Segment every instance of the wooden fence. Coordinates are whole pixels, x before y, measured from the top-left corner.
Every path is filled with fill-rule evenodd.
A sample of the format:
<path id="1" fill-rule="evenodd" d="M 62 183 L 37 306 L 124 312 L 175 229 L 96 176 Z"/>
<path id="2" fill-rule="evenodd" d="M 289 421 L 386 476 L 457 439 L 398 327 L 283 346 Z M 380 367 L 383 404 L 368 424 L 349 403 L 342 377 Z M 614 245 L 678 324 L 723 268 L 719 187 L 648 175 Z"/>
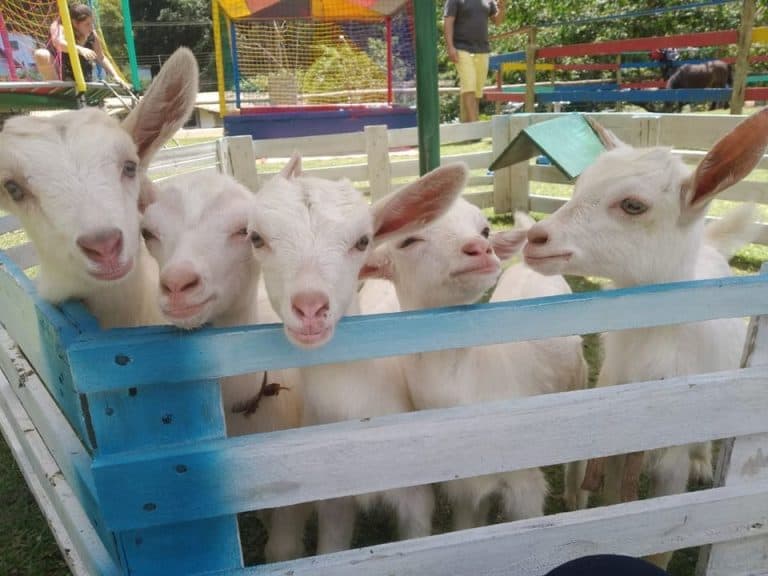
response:
<path id="1" fill-rule="evenodd" d="M 572 557 L 607 552 L 644 555 L 678 548 L 712 544 L 699 565 L 708 576 L 742 576 L 768 573 L 768 393 L 768 333 L 761 315 L 768 315 L 768 275 L 698 281 L 417 312 L 343 319 L 332 342 L 319 351 L 298 350 L 287 343 L 279 325 L 181 331 L 167 327 L 102 331 L 77 303 L 57 308 L 39 299 L 31 282 L 9 257 L 0 253 L 0 425 L 75 574 L 193 574 L 390 575 L 537 575 Z M 753 316 L 743 368 L 726 372 L 405 414 L 236 438 L 226 438 L 218 378 L 260 370 L 335 362 L 424 351 L 732 317 Z M 490 526 L 266 566 L 243 567 L 236 514 L 250 510 L 694 442 L 736 437 L 724 445 L 717 486 L 707 490 Z M 244 146 L 238 140 L 219 143 L 218 165 L 254 186 L 258 178 L 251 150 L 277 156 L 289 151 L 272 142 Z M 621 135 L 663 142 L 663 121 L 644 117 L 622 125 Z M 529 166 L 493 175 L 510 205 L 522 200 L 518 186 L 504 186 L 518 174 L 526 181 L 541 168 Z M 302 152 L 329 155 L 346 153 L 346 137 L 336 136 L 317 149 L 315 140 L 292 144 Z M 509 138 L 513 117 L 457 130 Z M 394 163 L 363 170 L 377 196 L 377 182 L 398 173 Z M 681 128 L 680 142 L 706 140 L 702 132 Z M 389 146 L 403 146 L 400 133 L 387 135 Z M 178 150 L 167 162 L 186 163 Z M 366 135 L 348 138 L 364 145 Z"/>

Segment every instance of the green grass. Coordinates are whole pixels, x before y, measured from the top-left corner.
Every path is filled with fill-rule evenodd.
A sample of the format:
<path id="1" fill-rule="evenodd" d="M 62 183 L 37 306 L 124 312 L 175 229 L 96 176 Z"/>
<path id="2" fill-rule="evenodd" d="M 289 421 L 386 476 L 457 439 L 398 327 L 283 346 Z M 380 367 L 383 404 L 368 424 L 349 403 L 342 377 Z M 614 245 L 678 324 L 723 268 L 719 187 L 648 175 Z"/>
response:
<path id="1" fill-rule="evenodd" d="M 68 571 L 49 529 L 26 485 L 5 443 L 0 441 L 0 546 L 0 575 L 16 576 L 65 575 Z M 371 513 L 359 516 L 353 543 L 357 546 L 365 546 L 394 539 L 396 530 L 392 512 L 382 507 L 377 507 Z M 253 513 L 240 514 L 240 521 L 246 564 L 263 562 L 263 550 L 266 534 Z M 740 250 L 732 262 L 736 274 L 755 273 L 768 258 L 768 247 L 753 245 Z M 553 490 L 546 503 L 546 512 L 550 514 L 562 511 L 562 469 L 554 466 L 544 469 Z M 697 549 L 687 549 L 676 553 L 670 566 L 672 576 L 689 576 L 693 574 L 697 556 Z M 584 339 L 584 352 L 590 367 L 590 382 L 594 385 L 600 365 L 600 343 L 597 335 L 586 335 Z M 433 520 L 434 530 L 439 533 L 447 530 L 450 525 L 450 506 L 438 493 L 437 506 Z M 443 146 L 441 152 L 442 156 L 447 156 L 490 149 L 490 138 L 479 142 Z M 567 198 L 570 194 L 570 186 L 532 183 L 532 193 Z M 592 278 L 568 277 L 568 281 L 574 291 L 598 290 L 605 281 Z M 361 158 L 339 159 L 305 160 L 305 168 L 359 163 Z M 487 210 L 494 229 L 509 227 L 513 223 L 511 215 L 494 216 L 492 210 Z M 0 249 L 24 241 L 23 233 L 0 236 Z M 305 538 L 307 550 L 312 551 L 316 545 L 316 520 L 309 525 Z M 732 207 L 733 203 L 718 201 L 713 203 L 712 214 L 720 215 Z M 768 169 L 751 174 L 749 178 L 768 183 Z M 269 162 L 259 168 L 264 172 L 278 171 L 281 166 L 280 162 Z M 184 138 L 178 144 L 191 144 L 205 141 L 210 139 Z M 491 521 L 500 521 L 497 505 L 491 509 Z M 414 151 L 403 151 L 396 154 L 413 156 Z M 765 206 L 762 219 L 768 220 Z M 703 486 L 690 486 L 694 490 Z"/>
<path id="2" fill-rule="evenodd" d="M 67 575 L 69 572 L 50 530 L 33 497 L 27 489 L 20 471 L 5 441 L 0 441 L 0 529 L 0 574 L 7 576 L 50 576 Z"/>

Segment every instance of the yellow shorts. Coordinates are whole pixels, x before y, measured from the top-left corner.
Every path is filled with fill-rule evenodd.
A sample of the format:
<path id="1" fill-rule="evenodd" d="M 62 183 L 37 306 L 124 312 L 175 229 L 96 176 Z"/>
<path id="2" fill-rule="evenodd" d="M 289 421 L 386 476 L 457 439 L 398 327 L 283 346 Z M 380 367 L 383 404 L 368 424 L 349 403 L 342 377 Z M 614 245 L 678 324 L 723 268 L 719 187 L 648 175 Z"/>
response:
<path id="1" fill-rule="evenodd" d="M 486 81 L 489 65 L 489 53 L 474 54 L 463 50 L 458 50 L 458 61 L 456 65 L 459 78 L 460 93 L 473 92 L 478 98 L 482 97 L 483 91 Z"/>

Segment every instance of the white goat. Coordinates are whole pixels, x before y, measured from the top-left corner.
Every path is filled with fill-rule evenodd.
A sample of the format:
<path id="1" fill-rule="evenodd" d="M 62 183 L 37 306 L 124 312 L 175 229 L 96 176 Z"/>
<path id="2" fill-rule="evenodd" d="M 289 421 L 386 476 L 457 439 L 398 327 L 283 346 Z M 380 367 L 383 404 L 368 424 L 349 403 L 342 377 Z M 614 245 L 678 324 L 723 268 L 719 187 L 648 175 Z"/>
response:
<path id="1" fill-rule="evenodd" d="M 753 237 L 753 227 L 745 225 L 744 209 L 726 218 L 713 228 L 704 226 L 705 209 L 716 194 L 746 176 L 758 162 L 768 142 L 768 111 L 764 110 L 743 122 L 714 146 L 691 175 L 681 160 L 665 148 L 636 149 L 620 142 L 610 133 L 599 130 L 609 148 L 578 178 L 572 199 L 547 219 L 530 228 L 524 253 L 528 264 L 542 273 L 587 275 L 607 277 L 618 287 L 726 276 L 730 274 L 726 256 Z M 692 324 L 610 332 L 604 336 L 605 356 L 599 378 L 598 387 L 738 368 L 746 330 L 742 319 L 724 319 Z M 692 467 L 711 476 L 711 459 L 709 445 L 698 444 L 691 447 L 674 447 L 646 453 L 645 459 L 651 478 L 652 495 L 676 494 L 685 491 L 691 458 L 700 461 Z M 626 462 L 623 457 L 610 457 L 605 463 L 604 489 L 607 502 L 619 501 L 623 476 L 630 481 L 636 474 L 630 469 L 640 461 L 635 456 Z M 652 559 L 664 567 L 671 554 L 661 554 Z"/>
<path id="2" fill-rule="evenodd" d="M 147 203 L 142 222 L 142 234 L 149 250 L 160 265 L 159 304 L 166 321 L 183 328 L 192 329 L 208 323 L 220 328 L 259 322 L 257 298 L 260 270 L 252 249 L 247 230 L 247 213 L 253 194 L 231 177 L 221 174 L 188 174 L 167 181 L 157 186 Z M 273 431 L 300 426 L 302 401 L 300 384 L 296 374 L 286 377 L 282 370 L 267 374 L 261 372 L 224 378 L 221 383 L 222 401 L 229 436 Z M 311 510 L 307 504 L 276 509 L 261 516 L 269 528 L 269 537 L 265 550 L 267 562 L 290 559 L 303 555 L 304 526 Z"/>
<path id="3" fill-rule="evenodd" d="M 81 299 L 103 328 L 158 323 L 156 265 L 148 255 L 139 234 L 139 206 L 141 193 L 152 186 L 146 175 L 146 169 L 153 155 L 183 124 L 192 110 L 197 92 L 197 63 L 188 49 L 179 49 L 167 61 L 144 98 L 121 124 L 101 110 L 90 108 L 58 114 L 49 118 L 19 117 L 8 119 L 0 135 L 0 207 L 19 218 L 39 256 L 39 290 L 42 297 L 54 302 L 75 298 Z"/>
<path id="4" fill-rule="evenodd" d="M 472 304 L 478 301 L 495 283 L 501 271 L 500 258 L 509 259 L 525 242 L 526 229 L 516 229 L 490 234 L 489 224 L 480 209 L 459 198 L 449 212 L 430 226 L 404 239 L 389 243 L 375 252 L 366 265 L 366 274 L 393 280 L 401 307 L 405 310 Z M 582 355 L 581 338 L 576 336 L 545 341 L 519 342 L 417 354 L 401 358 L 411 396 L 417 409 L 440 408 L 580 388 L 586 384 L 586 365 Z M 510 519 L 521 519 L 542 515 L 548 485 L 540 469 L 528 469 L 446 482 L 441 487 L 453 504 L 454 528 L 461 529 L 484 525 L 487 519 L 491 494 L 501 493 L 506 516 Z M 493 294 L 492 301 L 566 293 L 571 291 L 562 278 L 546 278 L 519 264 L 508 268 Z M 566 495 L 570 506 L 576 506 L 579 493 L 577 482 L 570 482 L 574 493 Z M 515 220 L 526 220 L 522 214 Z"/>
<path id="5" fill-rule="evenodd" d="M 281 173 L 265 184 L 254 198 L 250 212 L 249 229 L 256 256 L 261 265 L 268 293 L 274 309 L 283 320 L 286 336 L 295 345 L 306 348 L 321 346 L 332 337 L 336 324 L 343 315 L 359 312 L 357 297 L 358 275 L 374 242 L 419 228 L 444 213 L 463 186 L 468 170 L 462 165 L 448 166 L 435 170 L 415 183 L 370 206 L 348 180 L 336 182 L 300 175 L 300 158 L 295 155 Z M 338 364 L 301 368 L 305 396 L 303 424 L 312 425 L 411 411 L 412 407 L 398 361 L 392 359 L 377 359 Z M 351 542 L 355 517 L 355 501 L 367 507 L 376 495 L 391 503 L 397 512 L 400 539 L 429 535 L 434 501 L 430 485 L 318 502 L 318 553 L 324 553 L 348 548 Z"/>

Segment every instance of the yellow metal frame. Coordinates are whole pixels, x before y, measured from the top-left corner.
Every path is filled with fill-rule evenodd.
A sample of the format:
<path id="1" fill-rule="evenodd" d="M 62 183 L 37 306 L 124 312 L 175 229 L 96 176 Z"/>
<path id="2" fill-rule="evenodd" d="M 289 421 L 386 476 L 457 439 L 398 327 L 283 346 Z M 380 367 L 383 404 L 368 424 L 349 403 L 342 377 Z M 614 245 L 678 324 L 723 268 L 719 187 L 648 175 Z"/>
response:
<path id="1" fill-rule="evenodd" d="M 219 113 L 222 118 L 227 112 L 224 71 L 223 53 L 220 24 L 220 17 L 219 4 L 218 0 L 211 1 L 212 11 L 213 33 L 214 38 L 215 58 L 217 74 L 217 81 L 219 101 Z"/>
<path id="2" fill-rule="evenodd" d="M 86 93 L 86 85 L 77 50 L 77 46 L 68 6 L 67 0 L 57 0 L 59 15 L 63 28 L 68 50 L 67 55 L 71 64 L 74 76 L 76 91 L 78 95 Z"/>

